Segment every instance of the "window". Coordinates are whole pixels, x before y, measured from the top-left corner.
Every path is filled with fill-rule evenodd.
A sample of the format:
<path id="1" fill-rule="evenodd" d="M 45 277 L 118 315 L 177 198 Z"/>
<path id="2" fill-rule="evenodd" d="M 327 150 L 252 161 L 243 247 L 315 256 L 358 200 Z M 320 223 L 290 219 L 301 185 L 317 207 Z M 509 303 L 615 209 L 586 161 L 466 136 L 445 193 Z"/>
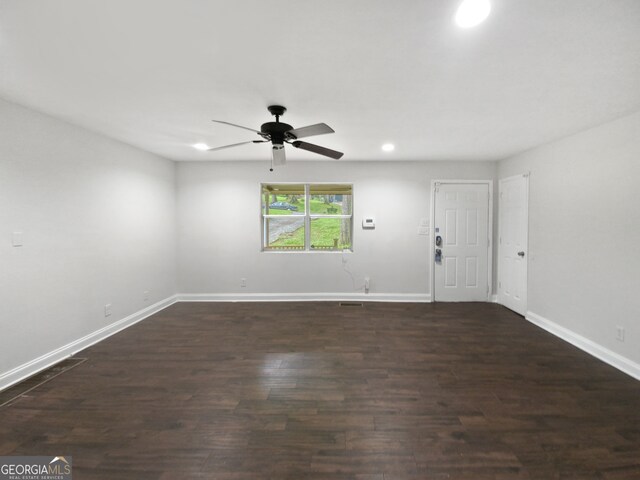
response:
<path id="1" fill-rule="evenodd" d="M 262 184 L 261 189 L 262 217 L 262 250 L 273 251 L 340 251 L 344 249 L 352 250 L 353 212 L 353 202 L 352 185 L 346 184 Z"/>

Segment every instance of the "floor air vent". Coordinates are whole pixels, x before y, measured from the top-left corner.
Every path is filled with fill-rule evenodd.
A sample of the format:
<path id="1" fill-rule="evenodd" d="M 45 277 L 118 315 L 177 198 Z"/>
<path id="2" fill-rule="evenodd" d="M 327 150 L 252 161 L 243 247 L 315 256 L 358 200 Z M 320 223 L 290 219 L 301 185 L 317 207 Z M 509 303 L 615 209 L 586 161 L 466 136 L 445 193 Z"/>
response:
<path id="1" fill-rule="evenodd" d="M 365 305 L 361 302 L 339 302 L 339 306 L 342 307 L 362 307 Z"/>
<path id="2" fill-rule="evenodd" d="M 0 393 L 0 407 L 8 405 L 45 383 L 71 369 L 87 360 L 86 358 L 72 357 L 64 360 L 8 388 Z"/>

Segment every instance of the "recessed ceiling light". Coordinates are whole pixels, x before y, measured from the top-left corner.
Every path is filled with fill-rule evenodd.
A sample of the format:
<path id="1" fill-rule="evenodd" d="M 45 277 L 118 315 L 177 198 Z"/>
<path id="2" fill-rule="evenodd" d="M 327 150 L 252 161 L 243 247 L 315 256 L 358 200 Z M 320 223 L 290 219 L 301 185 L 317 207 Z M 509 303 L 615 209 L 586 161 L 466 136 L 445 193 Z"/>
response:
<path id="1" fill-rule="evenodd" d="M 390 152 L 394 150 L 395 148 L 395 146 L 394 145 L 390 143 L 385 143 L 387 144 L 382 145 L 382 150 L 386 152 Z"/>
<path id="2" fill-rule="evenodd" d="M 491 10 L 491 5 L 489 0 L 463 0 L 458 9 L 455 16 L 455 21 L 458 26 L 462 28 L 471 28 L 483 22 L 488 16 Z"/>
<path id="3" fill-rule="evenodd" d="M 209 149 L 210 148 L 207 144 L 203 143 L 197 143 L 193 145 L 193 149 L 194 148 L 201 151 L 205 151 Z"/>

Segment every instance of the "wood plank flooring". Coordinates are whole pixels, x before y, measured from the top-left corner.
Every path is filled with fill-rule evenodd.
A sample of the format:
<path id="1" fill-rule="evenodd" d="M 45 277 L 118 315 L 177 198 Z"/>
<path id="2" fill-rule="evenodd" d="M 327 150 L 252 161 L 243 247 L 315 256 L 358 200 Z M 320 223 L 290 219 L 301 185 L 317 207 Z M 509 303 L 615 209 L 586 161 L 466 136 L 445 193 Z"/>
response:
<path id="1" fill-rule="evenodd" d="M 503 307 L 491 304 L 366 304 L 362 307 L 342 307 L 330 302 L 292 303 L 179 303 L 79 354 L 88 359 L 0 409 L 0 455 L 72 455 L 75 479 L 197 480 L 298 479 L 373 480 L 507 479 L 640 479 L 640 383 L 537 328 Z"/>

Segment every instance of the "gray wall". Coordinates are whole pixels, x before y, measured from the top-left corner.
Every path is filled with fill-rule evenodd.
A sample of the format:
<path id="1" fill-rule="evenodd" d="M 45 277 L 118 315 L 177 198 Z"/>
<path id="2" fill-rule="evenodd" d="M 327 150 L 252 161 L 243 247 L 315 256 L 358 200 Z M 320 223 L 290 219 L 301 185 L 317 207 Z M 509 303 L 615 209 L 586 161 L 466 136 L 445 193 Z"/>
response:
<path id="1" fill-rule="evenodd" d="M 176 290 L 175 191 L 175 166 L 172 162 L 11 103 L 0 101 L 0 374 L 48 353 L 174 294 Z M 12 232 L 23 232 L 23 247 L 12 247 Z M 105 319 L 104 306 L 112 303 L 112 315 Z M 144 302 L 143 291 L 149 291 L 149 299 Z"/>
<path id="2" fill-rule="evenodd" d="M 420 219 L 430 217 L 430 183 L 432 179 L 495 179 L 496 166 L 494 162 L 453 163 L 449 162 L 292 162 L 270 174 L 268 170 L 268 161 L 246 163 L 216 162 L 186 162 L 178 164 L 179 272 L 179 288 L 181 293 L 198 294 L 260 294 L 280 296 L 308 294 L 363 294 L 364 276 L 371 278 L 370 297 L 379 296 L 392 299 L 425 300 L 431 296 L 428 236 L 419 236 L 417 232 Z M 330 252 L 261 252 L 260 182 L 341 182 L 354 184 L 354 252 L 345 255 L 348 269 L 354 274 L 354 282 L 342 266 L 342 254 Z M 361 230 L 363 216 L 374 216 L 376 221 L 376 230 Z M 240 288 L 240 278 L 247 278 L 247 288 Z"/>
<path id="3" fill-rule="evenodd" d="M 524 153 L 499 163 L 499 178 L 530 171 L 529 290 L 529 311 L 637 363 L 640 357 L 640 112 Z M 618 325 L 625 327 L 626 337 L 624 342 L 616 341 L 616 329 Z"/>

